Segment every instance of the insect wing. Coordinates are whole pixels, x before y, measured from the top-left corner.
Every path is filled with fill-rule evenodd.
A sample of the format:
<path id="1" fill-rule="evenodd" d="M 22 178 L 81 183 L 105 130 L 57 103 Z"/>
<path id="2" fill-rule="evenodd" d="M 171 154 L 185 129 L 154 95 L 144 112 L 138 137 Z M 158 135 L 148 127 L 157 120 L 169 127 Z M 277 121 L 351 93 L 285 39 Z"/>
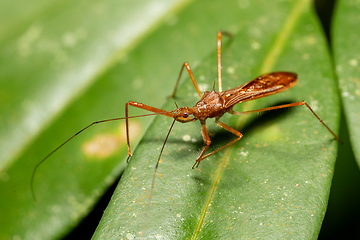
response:
<path id="1" fill-rule="evenodd" d="M 223 97 L 225 101 L 225 107 L 227 108 L 235 105 L 235 104 L 264 97 L 273 94 L 286 90 L 294 86 L 297 80 L 297 76 L 295 73 L 287 72 L 275 72 L 260 76 L 255 79 L 236 88 L 228 90 L 223 92 Z"/>

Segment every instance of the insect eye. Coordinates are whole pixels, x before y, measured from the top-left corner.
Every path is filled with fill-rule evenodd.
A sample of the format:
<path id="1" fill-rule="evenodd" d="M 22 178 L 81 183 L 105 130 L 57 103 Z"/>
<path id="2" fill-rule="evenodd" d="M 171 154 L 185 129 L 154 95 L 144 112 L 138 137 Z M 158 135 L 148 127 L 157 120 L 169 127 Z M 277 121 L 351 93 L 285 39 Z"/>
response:
<path id="1" fill-rule="evenodd" d="M 186 111 L 183 115 L 184 118 L 187 118 L 189 115 Z"/>

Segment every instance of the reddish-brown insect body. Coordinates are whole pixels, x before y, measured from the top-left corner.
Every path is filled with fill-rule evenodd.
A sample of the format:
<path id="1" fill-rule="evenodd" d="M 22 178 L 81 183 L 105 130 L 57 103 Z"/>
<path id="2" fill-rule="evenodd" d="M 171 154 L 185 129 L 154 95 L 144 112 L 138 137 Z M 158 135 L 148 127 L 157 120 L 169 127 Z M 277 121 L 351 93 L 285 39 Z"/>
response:
<path id="1" fill-rule="evenodd" d="M 240 140 L 243 136 L 240 132 L 221 122 L 219 119 L 226 113 L 237 115 L 248 113 L 253 113 L 304 105 L 310 110 L 313 114 L 328 130 L 333 135 L 336 140 L 341 141 L 336 135 L 318 116 L 307 103 L 303 101 L 244 112 L 237 112 L 233 110 L 233 106 L 239 103 L 264 97 L 287 90 L 295 85 L 297 80 L 297 74 L 289 72 L 276 72 L 263 75 L 238 87 L 226 91 L 222 91 L 221 65 L 221 39 L 223 34 L 231 35 L 225 32 L 219 32 L 217 36 L 218 86 L 219 91 L 205 91 L 203 95 L 198 86 L 188 63 L 184 63 L 182 67 L 173 92 L 172 97 L 175 97 L 178 84 L 185 67 L 195 88 L 201 99 L 192 107 L 180 107 L 172 111 L 168 111 L 164 110 L 140 103 L 131 101 L 125 104 L 126 117 L 110 119 L 94 122 L 79 131 L 51 152 L 35 166 L 31 180 L 31 190 L 34 197 L 33 184 L 34 178 L 37 168 L 49 157 L 69 141 L 79 134 L 95 124 L 125 119 L 126 123 L 126 128 L 128 152 L 128 157 L 133 156 L 130 149 L 129 128 L 128 119 L 131 118 L 160 114 L 174 119 L 169 131 L 164 141 L 154 172 L 150 196 L 153 189 L 156 172 L 163 150 L 175 121 L 185 123 L 199 120 L 202 126 L 202 134 L 205 145 L 194 163 L 193 168 L 198 167 L 201 161 L 211 155 L 219 151 Z M 209 118 L 215 118 L 215 122 L 221 127 L 237 136 L 236 139 L 219 148 L 214 151 L 204 155 L 211 143 L 205 122 Z M 128 116 L 128 106 L 140 108 L 154 113 L 137 116 Z"/>
<path id="2" fill-rule="evenodd" d="M 193 168 L 198 166 L 201 160 L 226 147 L 241 139 L 243 135 L 236 130 L 219 121 L 220 118 L 227 112 L 234 114 L 240 114 L 240 113 L 233 111 L 233 106 L 239 103 L 263 97 L 283 91 L 291 87 L 296 83 L 297 75 L 289 72 L 275 72 L 269 74 L 263 75 L 247 83 L 235 88 L 221 92 L 217 92 L 213 90 L 211 92 L 205 91 L 201 99 L 192 108 L 186 107 L 182 107 L 177 109 L 174 114 L 174 119 L 180 122 L 188 122 L 197 120 L 201 121 L 203 138 L 206 144 L 194 165 Z M 215 118 L 216 123 L 220 126 L 233 133 L 239 137 L 235 140 L 220 148 L 215 151 L 204 156 L 203 155 L 207 149 L 211 142 L 206 129 L 205 122 L 207 118 Z M 189 116 L 193 114 L 193 118 Z"/>

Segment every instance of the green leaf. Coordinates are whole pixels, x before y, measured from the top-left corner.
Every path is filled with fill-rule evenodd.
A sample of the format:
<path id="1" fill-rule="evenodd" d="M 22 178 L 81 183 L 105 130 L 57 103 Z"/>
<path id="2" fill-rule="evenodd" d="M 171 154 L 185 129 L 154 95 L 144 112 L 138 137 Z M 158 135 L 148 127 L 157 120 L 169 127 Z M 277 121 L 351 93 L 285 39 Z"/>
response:
<path id="1" fill-rule="evenodd" d="M 222 29 L 233 32 L 250 31 L 251 16 L 256 14 L 256 7 L 243 2 L 193 1 L 146 0 L 126 1 L 41 1 L 2 2 L 0 18 L 3 23 L 0 34 L 0 136 L 0 191 L 1 195 L 0 210 L 2 217 L 0 221 L 0 239 L 7 238 L 41 239 L 58 238 L 73 228 L 90 211 L 94 204 L 106 189 L 120 174 L 125 166 L 126 148 L 123 126 L 125 122 L 115 122 L 93 127 L 73 140 L 50 158 L 37 170 L 34 185 L 37 202 L 33 200 L 30 190 L 30 177 L 35 166 L 41 159 L 80 129 L 94 121 L 124 116 L 124 106 L 127 101 L 132 100 L 160 107 L 171 92 L 183 61 L 189 61 L 193 68 L 214 50 L 217 30 Z M 135 127 L 131 136 L 133 148 L 152 119 L 144 118 L 132 121 Z M 132 116 L 143 112 L 135 109 L 130 109 Z M 246 62 L 246 55 L 239 53 L 238 58 Z M 237 15 L 238 8 L 250 10 Z M 197 146 L 191 146 L 197 149 L 202 145 L 200 137 Z M 210 67 L 215 72 L 213 60 Z M 189 94 L 193 94 L 193 89 L 189 87 Z M 250 75 L 248 68 L 245 79 Z"/>
<path id="2" fill-rule="evenodd" d="M 360 35 L 360 28 L 352 27 L 359 23 L 360 1 L 349 1 L 345 0 L 337 3 L 333 24 L 333 29 L 332 33 L 334 55 L 337 75 L 339 80 L 339 85 L 347 126 L 349 130 L 350 139 L 353 151 L 358 164 L 360 167 L 360 144 L 359 140 L 360 136 L 360 130 L 359 126 L 360 120 L 360 116 L 359 112 L 360 106 L 360 44 L 358 40 Z"/>
<path id="3" fill-rule="evenodd" d="M 130 162 L 94 235 L 94 239 L 134 239 L 138 237 L 172 239 L 231 239 L 270 238 L 313 239 L 317 238 L 327 206 L 337 149 L 337 143 L 332 136 L 317 120 L 305 106 L 258 115 L 224 116 L 221 120 L 244 133 L 244 139 L 202 161 L 198 169 L 191 168 L 203 144 L 199 123 L 175 124 L 165 147 L 155 178 L 153 193 L 151 189 L 156 162 L 172 120 L 161 115 L 156 118 L 137 147 Z M 339 105 L 335 82 L 326 42 L 312 11 L 310 1 L 273 2 L 254 1 L 250 3 L 244 1 L 224 15 L 235 13 L 241 17 L 232 40 L 223 39 L 223 89 L 237 87 L 265 72 L 274 71 L 290 71 L 298 73 L 298 82 L 295 87 L 283 93 L 236 106 L 234 110 L 243 111 L 285 103 L 306 100 L 321 118 L 337 133 L 339 122 Z M 210 90 L 216 77 L 216 47 L 214 43 L 213 52 L 193 71 L 198 83 Z M 177 94 L 176 103 L 180 106 L 192 106 L 198 99 L 192 84 L 187 78 Z M 235 137 L 217 127 L 209 120 L 207 124 L 215 148 L 222 146 Z M 171 99 L 163 108 L 170 111 L 175 106 Z M 198 44 L 194 39 L 193 44 Z"/>

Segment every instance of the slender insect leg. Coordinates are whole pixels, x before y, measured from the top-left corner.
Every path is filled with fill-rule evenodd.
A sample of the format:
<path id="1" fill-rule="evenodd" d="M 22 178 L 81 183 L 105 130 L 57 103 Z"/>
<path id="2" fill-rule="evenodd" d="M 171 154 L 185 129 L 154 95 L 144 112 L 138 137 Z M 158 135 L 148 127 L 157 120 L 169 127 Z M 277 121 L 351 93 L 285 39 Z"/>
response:
<path id="1" fill-rule="evenodd" d="M 196 166 L 196 169 L 199 165 L 200 161 L 204 159 L 203 156 L 206 151 L 211 143 L 210 137 L 209 137 L 207 129 L 205 122 L 204 120 L 202 123 L 201 121 L 202 129 L 202 136 L 205 144 L 206 144 L 203 148 L 198 158 L 197 158 L 195 163 L 192 168 L 193 170 Z"/>
<path id="2" fill-rule="evenodd" d="M 200 156 L 199 157 L 196 161 L 193 167 L 198 167 L 201 161 L 219 151 L 231 145 L 240 140 L 243 136 L 240 132 L 230 127 L 217 119 L 214 121 L 221 127 L 238 136 L 238 138 L 230 142 L 216 150 L 204 156 L 202 156 L 207 149 L 208 147 L 208 145 L 203 148 L 207 147 L 206 148 L 206 149 L 202 151 Z M 206 132 L 207 134 L 207 130 L 205 126 Z M 211 141 L 209 144 L 210 145 Z M 208 135 L 207 136 L 208 138 Z M 204 140 L 205 142 L 205 139 Z M 210 142 L 210 139 L 209 140 Z"/>
<path id="3" fill-rule="evenodd" d="M 126 121 L 125 119 L 126 123 L 126 133 L 127 143 L 128 153 L 127 162 L 129 162 L 129 160 L 132 155 L 130 148 L 129 132 L 128 115 L 128 105 L 131 103 L 127 102 L 125 105 L 125 111 Z"/>
<path id="4" fill-rule="evenodd" d="M 221 48 L 222 32 L 218 32 L 217 37 L 217 59 L 218 79 L 218 86 L 219 92 L 222 92 L 222 76 L 221 71 L 222 73 L 221 55 Z"/>
<path id="5" fill-rule="evenodd" d="M 222 92 L 222 70 L 221 55 L 221 51 L 222 35 L 226 35 L 230 37 L 232 37 L 232 35 L 231 34 L 227 32 L 219 31 L 217 35 L 217 60 L 218 78 L 218 84 L 219 92 Z"/>
<path id="6" fill-rule="evenodd" d="M 125 112 L 126 118 L 125 116 L 126 126 L 126 133 L 128 152 L 128 154 L 127 163 L 132 155 L 130 148 L 129 128 L 128 119 L 129 118 L 128 113 L 128 107 L 129 105 L 135 107 L 146 110 L 152 112 L 156 113 L 169 117 L 174 118 L 174 113 L 170 111 L 170 112 L 147 105 L 137 102 L 130 101 L 125 104 Z"/>
<path id="7" fill-rule="evenodd" d="M 177 80 L 175 86 L 174 90 L 170 98 L 175 98 L 176 93 L 181 76 L 184 68 L 185 67 L 188 72 L 188 73 L 193 84 L 201 99 L 202 95 L 202 94 L 196 82 L 190 67 L 189 64 L 190 63 L 184 62 L 182 66 Z"/>
<path id="8" fill-rule="evenodd" d="M 276 106 L 259 109 L 255 110 L 247 111 L 242 112 L 230 111 L 230 113 L 236 115 L 240 115 L 250 113 L 262 112 L 272 110 L 286 108 L 292 107 L 305 105 L 319 121 L 319 122 L 323 124 L 328 131 L 332 134 L 334 138 L 342 144 L 343 143 L 341 139 L 328 127 L 325 123 L 315 112 L 305 101 L 300 101 L 302 102 L 298 102 L 287 104 Z"/>

